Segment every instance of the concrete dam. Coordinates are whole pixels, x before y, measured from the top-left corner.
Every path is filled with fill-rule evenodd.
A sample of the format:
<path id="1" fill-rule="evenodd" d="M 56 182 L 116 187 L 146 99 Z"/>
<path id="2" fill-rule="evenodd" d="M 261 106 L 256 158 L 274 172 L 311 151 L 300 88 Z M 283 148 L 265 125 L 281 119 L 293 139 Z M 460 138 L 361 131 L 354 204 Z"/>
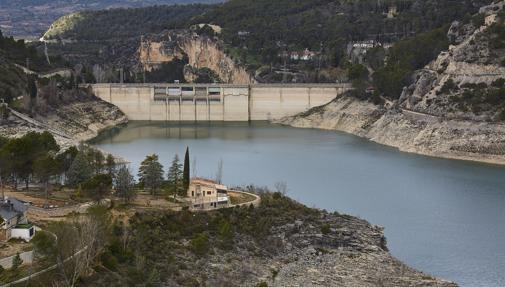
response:
<path id="1" fill-rule="evenodd" d="M 95 95 L 121 109 L 127 116 L 131 120 L 166 121 L 261 121 L 277 119 L 287 116 L 291 116 L 317 106 L 324 105 L 351 88 L 349 84 L 260 84 L 242 85 L 220 84 L 91 84 L 90 86 Z"/>

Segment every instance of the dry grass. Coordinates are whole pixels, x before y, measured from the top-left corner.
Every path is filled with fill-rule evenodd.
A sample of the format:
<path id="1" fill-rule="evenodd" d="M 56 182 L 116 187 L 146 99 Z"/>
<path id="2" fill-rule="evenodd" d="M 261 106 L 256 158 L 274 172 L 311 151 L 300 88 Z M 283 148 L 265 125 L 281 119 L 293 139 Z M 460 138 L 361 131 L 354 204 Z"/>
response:
<path id="1" fill-rule="evenodd" d="M 256 198 L 253 196 L 245 193 L 230 191 L 229 190 L 228 194 L 230 197 L 231 204 L 240 204 L 254 201 Z"/>

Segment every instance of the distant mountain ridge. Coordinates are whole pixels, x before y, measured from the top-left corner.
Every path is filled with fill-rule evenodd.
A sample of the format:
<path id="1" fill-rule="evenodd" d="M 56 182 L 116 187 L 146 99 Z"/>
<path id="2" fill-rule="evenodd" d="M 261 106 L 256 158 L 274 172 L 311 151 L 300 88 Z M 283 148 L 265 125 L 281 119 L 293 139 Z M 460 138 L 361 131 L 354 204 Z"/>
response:
<path id="1" fill-rule="evenodd" d="M 13 36 L 20 38 L 30 38 L 37 39 L 46 31 L 53 21 L 64 15 L 78 11 L 89 10 L 98 10 L 123 7 L 126 8 L 135 8 L 159 5 L 189 4 L 200 3 L 204 3 L 209 4 L 222 2 L 222 0 L 72 0 L 68 1 L 58 0 L 0 0 L 0 28 L 6 35 Z"/>

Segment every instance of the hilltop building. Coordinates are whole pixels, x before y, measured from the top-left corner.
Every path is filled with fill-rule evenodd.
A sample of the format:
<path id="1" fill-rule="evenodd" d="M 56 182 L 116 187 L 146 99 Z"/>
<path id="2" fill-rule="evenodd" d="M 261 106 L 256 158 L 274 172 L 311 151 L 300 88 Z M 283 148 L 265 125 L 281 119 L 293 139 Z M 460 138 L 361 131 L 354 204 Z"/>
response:
<path id="1" fill-rule="evenodd" d="M 228 188 L 224 185 L 220 184 L 215 181 L 207 179 L 201 178 L 192 178 L 187 192 L 187 196 L 190 200 L 191 204 L 189 209 L 198 210 L 206 210 L 219 208 L 228 207 L 230 203 L 230 200 L 228 194 Z"/>
<path id="2" fill-rule="evenodd" d="M 0 201 L 0 240 L 7 241 L 12 238 L 18 238 L 27 241 L 31 240 L 35 234 L 35 230 L 33 225 L 29 224 L 27 217 L 28 204 L 22 201 L 18 200 L 14 198 L 7 198 Z"/>
<path id="3" fill-rule="evenodd" d="M 398 14 L 398 10 L 397 6 L 390 6 L 388 11 L 387 16 L 388 19 L 392 19 L 396 17 Z"/>

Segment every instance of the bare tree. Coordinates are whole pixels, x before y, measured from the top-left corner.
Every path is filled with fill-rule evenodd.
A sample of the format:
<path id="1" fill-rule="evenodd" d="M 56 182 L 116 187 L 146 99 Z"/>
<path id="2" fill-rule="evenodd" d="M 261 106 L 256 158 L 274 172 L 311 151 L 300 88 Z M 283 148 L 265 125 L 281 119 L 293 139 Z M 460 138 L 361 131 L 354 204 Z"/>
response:
<path id="1" fill-rule="evenodd" d="M 49 227 L 54 237 L 39 237 L 35 239 L 34 245 L 37 256 L 41 256 L 56 263 L 58 277 L 54 278 L 53 286 L 63 286 L 72 287 L 76 285 L 80 277 L 87 275 L 91 272 L 91 268 L 99 255 L 103 250 L 106 244 L 110 230 L 110 218 L 105 208 L 99 207 L 94 207 L 89 209 L 89 214 L 75 216 L 67 222 L 58 222 Z"/>
<path id="2" fill-rule="evenodd" d="M 197 161 L 196 157 L 194 157 L 192 163 L 192 177 L 196 177 L 197 175 L 197 169 L 196 167 Z"/>
<path id="3" fill-rule="evenodd" d="M 92 72 L 95 78 L 97 83 L 101 83 L 105 82 L 105 72 L 100 65 L 96 64 L 92 67 Z"/>
<path id="4" fill-rule="evenodd" d="M 281 193 L 281 194 L 286 195 L 288 191 L 287 183 L 283 181 L 279 181 L 281 182 L 276 182 L 274 185 L 275 191 Z"/>
<path id="5" fill-rule="evenodd" d="M 223 171 L 223 161 L 221 158 L 218 163 L 218 166 L 216 174 L 216 183 L 217 181 L 220 185 L 222 183 Z"/>

